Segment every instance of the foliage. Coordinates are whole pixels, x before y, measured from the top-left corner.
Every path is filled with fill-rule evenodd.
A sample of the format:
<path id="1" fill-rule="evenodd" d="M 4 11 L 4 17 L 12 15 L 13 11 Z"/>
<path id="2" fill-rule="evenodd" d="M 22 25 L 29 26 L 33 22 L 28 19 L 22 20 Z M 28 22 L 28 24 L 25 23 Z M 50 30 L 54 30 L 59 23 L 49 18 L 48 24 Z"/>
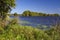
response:
<path id="1" fill-rule="evenodd" d="M 14 16 L 18 16 L 18 14 L 16 13 L 14 13 Z"/>
<path id="2" fill-rule="evenodd" d="M 12 23 L 8 24 L 5 28 L 1 27 L 0 28 L 0 40 L 50 40 L 50 37 L 46 34 L 48 33 L 44 33 L 44 31 L 36 28 L 34 28 L 30 26 L 29 27 L 27 26 L 22 26 L 18 24 L 15 24 Z"/>
<path id="3" fill-rule="evenodd" d="M 60 24 L 59 26 L 55 26 L 49 30 L 45 31 L 51 38 L 53 40 L 60 40 Z"/>
<path id="4" fill-rule="evenodd" d="M 15 18 L 11 20 L 10 20 L 9 24 L 14 25 L 14 24 L 18 24 L 19 22 L 19 20 Z"/>
<path id="5" fill-rule="evenodd" d="M 48 30 L 44 30 L 46 31 L 40 29 L 34 28 L 30 26 L 23 26 L 18 24 L 17 22 L 18 21 L 14 19 L 10 21 L 8 25 L 4 26 L 5 27 L 0 26 L 0 40 L 60 40 L 60 28 L 57 27 L 60 27 L 60 26 L 57 26 L 52 28 Z"/>
<path id="6" fill-rule="evenodd" d="M 0 17 L 3 19 L 6 17 L 7 13 L 11 11 L 12 10 L 10 9 L 15 7 L 15 0 L 0 0 Z"/>
<path id="7" fill-rule="evenodd" d="M 54 14 L 48 14 L 44 13 L 32 12 L 28 10 L 26 11 L 24 11 L 22 15 L 23 16 L 60 16 L 60 15 L 56 13 Z"/>

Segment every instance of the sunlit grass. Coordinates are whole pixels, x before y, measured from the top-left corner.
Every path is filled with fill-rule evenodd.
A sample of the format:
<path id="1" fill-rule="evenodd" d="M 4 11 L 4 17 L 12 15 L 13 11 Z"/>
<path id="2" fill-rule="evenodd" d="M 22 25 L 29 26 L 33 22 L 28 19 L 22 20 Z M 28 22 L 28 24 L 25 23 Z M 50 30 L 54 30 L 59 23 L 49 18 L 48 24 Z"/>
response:
<path id="1" fill-rule="evenodd" d="M 17 24 L 13 25 L 8 25 L 4 30 L 1 26 L 0 30 L 1 34 L 0 32 L 0 40 L 4 40 L 2 39 L 6 40 L 10 39 L 8 40 L 14 40 L 12 39 L 17 40 L 38 40 L 42 39 L 40 40 L 44 39 L 42 40 L 47 40 L 50 39 L 48 35 L 45 33 L 43 33 L 45 32 L 39 29 L 35 28 L 34 28 L 30 26 L 21 26 Z M 47 38 L 48 38 L 49 39 L 47 39 Z"/>

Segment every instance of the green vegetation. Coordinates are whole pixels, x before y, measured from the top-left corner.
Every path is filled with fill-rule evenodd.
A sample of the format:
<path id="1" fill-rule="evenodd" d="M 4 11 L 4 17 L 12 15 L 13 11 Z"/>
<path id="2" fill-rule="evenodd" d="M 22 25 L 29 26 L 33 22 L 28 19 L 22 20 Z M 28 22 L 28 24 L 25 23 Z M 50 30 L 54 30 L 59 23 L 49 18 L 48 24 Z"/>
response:
<path id="1" fill-rule="evenodd" d="M 41 40 L 39 39 L 43 40 L 42 39 L 44 40 L 49 40 L 50 39 L 48 35 L 45 33 L 44 32 L 44 31 L 34 28 L 26 26 L 20 26 L 16 24 L 14 25 L 8 25 L 4 30 L 1 26 L 0 29 L 0 40 Z M 47 39 L 47 38 L 48 38 L 49 39 Z"/>
<path id="2" fill-rule="evenodd" d="M 60 26 L 56 26 L 55 28 L 55 26 L 52 28 L 48 30 L 43 30 L 31 27 L 32 26 L 23 26 L 18 24 L 17 22 L 18 21 L 14 19 L 12 20 L 8 23 L 9 24 L 3 27 L 4 26 L 0 26 L 0 40 L 60 40 Z M 2 23 L 2 25 L 3 25 L 3 24 Z"/>
<path id="3" fill-rule="evenodd" d="M 18 16 L 18 15 L 15 11 L 14 16 Z"/>
<path id="4" fill-rule="evenodd" d="M 16 19 L 12 19 L 12 20 L 8 17 L 10 16 L 6 16 L 10 14 L 7 13 L 10 12 L 13 7 L 14 9 L 15 5 L 15 0 L 0 0 L 0 40 L 60 40 L 60 25 L 57 25 L 57 26 L 50 29 L 49 30 L 45 30 L 45 31 L 40 29 L 34 28 L 30 26 L 23 26 L 19 25 L 17 20 Z M 22 15 L 25 16 L 46 16 L 46 14 L 39 13 L 35 12 L 25 11 L 25 13 L 24 11 Z M 14 15 L 15 16 L 17 16 L 16 12 Z M 56 16 L 58 16 L 58 14 L 53 15 Z M 50 14 L 49 13 L 49 15 L 50 15 Z M 6 20 L 5 21 L 5 19 L 6 19 Z M 9 19 L 9 20 L 8 21 L 8 19 Z"/>
<path id="5" fill-rule="evenodd" d="M 54 14 L 50 14 L 42 13 L 34 12 L 28 11 L 24 11 L 22 15 L 23 16 L 60 16 L 60 15 L 56 13 Z"/>
<path id="6" fill-rule="evenodd" d="M 53 40 L 60 40 L 60 25 L 55 27 L 54 27 L 49 30 L 45 31 L 51 38 Z"/>
<path id="7" fill-rule="evenodd" d="M 5 19 L 9 11 L 10 13 L 11 9 L 15 7 L 15 0 L 0 0 L 0 17 L 1 19 Z"/>

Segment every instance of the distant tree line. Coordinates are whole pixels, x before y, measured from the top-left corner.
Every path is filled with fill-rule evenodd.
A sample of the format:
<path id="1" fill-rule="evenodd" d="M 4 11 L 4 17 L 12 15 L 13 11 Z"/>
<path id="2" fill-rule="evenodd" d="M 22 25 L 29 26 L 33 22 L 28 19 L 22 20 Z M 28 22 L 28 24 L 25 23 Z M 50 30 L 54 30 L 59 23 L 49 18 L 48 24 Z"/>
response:
<path id="1" fill-rule="evenodd" d="M 42 12 L 38 13 L 40 12 L 34 12 L 27 10 L 28 11 L 24 11 L 22 14 L 18 14 L 16 11 L 14 14 L 7 14 L 10 16 L 60 16 L 58 13 L 52 14 L 40 13 Z"/>
<path id="2" fill-rule="evenodd" d="M 16 12 L 12 14 L 7 14 L 10 16 L 21 16 L 21 14 L 19 14 Z"/>
<path id="3" fill-rule="evenodd" d="M 28 11 L 24 11 L 22 14 L 22 16 L 60 16 L 60 15 L 56 13 L 54 14 L 50 14 L 42 13 L 34 12 Z"/>

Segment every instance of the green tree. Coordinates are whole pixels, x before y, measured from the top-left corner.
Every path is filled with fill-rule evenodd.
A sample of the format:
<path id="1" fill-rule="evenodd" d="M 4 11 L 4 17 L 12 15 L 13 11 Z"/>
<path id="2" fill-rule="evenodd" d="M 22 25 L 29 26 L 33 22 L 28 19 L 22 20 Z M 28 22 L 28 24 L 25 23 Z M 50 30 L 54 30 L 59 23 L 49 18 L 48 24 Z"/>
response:
<path id="1" fill-rule="evenodd" d="M 52 14 L 55 16 L 59 16 L 59 14 L 55 13 L 56 14 Z"/>
<path id="2" fill-rule="evenodd" d="M 14 13 L 14 16 L 18 16 L 18 14 L 16 13 Z"/>
<path id="3" fill-rule="evenodd" d="M 28 10 L 26 11 L 24 11 L 22 15 L 25 16 L 30 16 L 30 11 Z"/>
<path id="4" fill-rule="evenodd" d="M 10 12 L 13 7 L 14 9 L 15 5 L 15 0 L 0 0 L 0 16 L 3 20 L 7 15 L 9 11 Z"/>

